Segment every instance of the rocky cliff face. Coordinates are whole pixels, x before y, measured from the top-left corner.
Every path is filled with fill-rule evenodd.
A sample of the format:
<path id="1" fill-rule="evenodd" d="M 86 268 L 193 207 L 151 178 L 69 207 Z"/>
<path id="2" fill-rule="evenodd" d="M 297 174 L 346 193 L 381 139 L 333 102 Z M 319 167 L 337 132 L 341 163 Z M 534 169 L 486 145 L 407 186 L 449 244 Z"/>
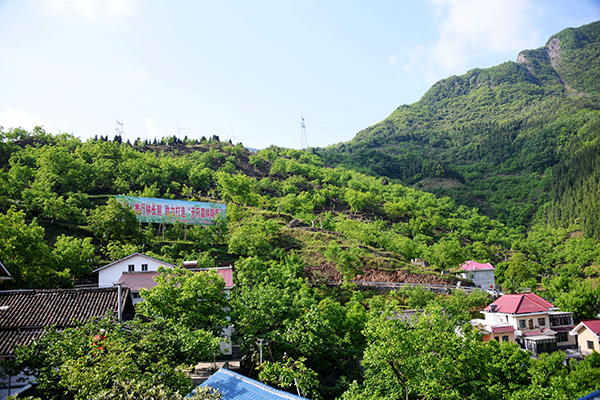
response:
<path id="1" fill-rule="evenodd" d="M 560 49 L 561 41 L 557 38 L 553 38 L 544 49 L 549 60 L 552 66 L 556 69 L 556 64 L 560 57 L 561 53 L 561 47 Z M 527 65 L 529 62 L 524 52 L 520 52 L 517 58 L 517 64 L 523 64 Z"/>
<path id="2" fill-rule="evenodd" d="M 550 60 L 551 64 L 554 68 L 556 68 L 556 64 L 561 55 L 561 41 L 557 38 L 555 37 L 550 41 L 546 47 L 546 51 Z"/>

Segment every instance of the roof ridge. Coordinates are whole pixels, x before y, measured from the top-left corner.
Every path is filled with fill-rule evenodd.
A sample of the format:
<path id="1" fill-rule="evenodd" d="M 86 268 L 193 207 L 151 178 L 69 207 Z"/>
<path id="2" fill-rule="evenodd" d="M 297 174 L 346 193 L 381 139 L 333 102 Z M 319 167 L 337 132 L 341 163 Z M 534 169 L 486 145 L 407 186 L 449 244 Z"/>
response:
<path id="1" fill-rule="evenodd" d="M 525 296 L 524 294 L 520 294 L 520 298 L 516 308 L 515 309 L 515 314 L 518 314 L 518 312 L 522 304 L 523 300 Z"/>
<path id="2" fill-rule="evenodd" d="M 72 292 L 100 291 L 112 291 L 118 288 L 115 286 L 111 286 L 107 287 L 89 287 L 67 288 L 41 289 L 20 289 L 4 290 L 0 290 L 0 295 L 6 294 L 27 293 L 49 293 Z"/>

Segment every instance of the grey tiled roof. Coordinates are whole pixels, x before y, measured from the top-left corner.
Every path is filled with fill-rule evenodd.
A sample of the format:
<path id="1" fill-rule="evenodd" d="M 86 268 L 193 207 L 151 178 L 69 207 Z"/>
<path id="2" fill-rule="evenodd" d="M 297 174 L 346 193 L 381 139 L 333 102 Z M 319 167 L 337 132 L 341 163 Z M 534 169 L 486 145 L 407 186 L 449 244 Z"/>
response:
<path id="1" fill-rule="evenodd" d="M 74 325 L 75 321 L 85 322 L 93 318 L 101 318 L 108 313 L 116 315 L 118 308 L 118 287 L 92 288 L 68 289 L 0 291 L 0 354 L 6 354 L 16 344 L 25 344 L 42 334 L 44 327 L 55 325 L 60 329 Z M 124 317 L 132 317 L 134 312 L 128 289 L 124 287 L 122 292 Z"/>

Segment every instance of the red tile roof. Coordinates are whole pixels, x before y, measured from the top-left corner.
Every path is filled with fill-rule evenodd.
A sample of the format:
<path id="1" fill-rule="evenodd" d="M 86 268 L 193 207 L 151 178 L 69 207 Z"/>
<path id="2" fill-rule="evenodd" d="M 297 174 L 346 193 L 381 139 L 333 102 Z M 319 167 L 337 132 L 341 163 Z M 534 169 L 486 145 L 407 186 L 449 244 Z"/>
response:
<path id="1" fill-rule="evenodd" d="M 552 308 L 554 308 L 553 304 L 533 293 L 521 293 L 517 294 L 508 294 L 504 295 L 485 308 L 485 312 L 498 312 L 512 314 L 520 314 L 540 312 L 548 311 Z M 496 306 L 494 310 L 491 309 L 494 305 Z"/>
<path id="2" fill-rule="evenodd" d="M 233 269 L 230 265 L 229 267 L 204 268 L 189 269 L 192 271 L 198 272 L 199 271 L 204 271 L 213 270 L 217 272 L 224 279 L 225 283 L 225 289 L 231 289 L 234 287 L 233 278 Z"/>
<path id="3" fill-rule="evenodd" d="M 494 333 L 511 332 L 515 331 L 515 328 L 513 326 L 509 325 L 504 325 L 500 326 L 492 326 L 491 328 L 491 332 Z"/>
<path id="4" fill-rule="evenodd" d="M 122 282 L 124 287 L 128 287 L 132 291 L 139 291 L 140 288 L 153 289 L 157 284 L 154 279 L 160 274 L 156 271 L 139 272 L 123 272 L 117 283 Z M 197 272 L 212 270 L 216 271 L 225 281 L 225 288 L 229 289 L 233 288 L 233 272 L 232 267 L 219 267 L 217 268 L 210 268 L 190 269 L 190 271 Z"/>
<path id="5" fill-rule="evenodd" d="M 159 275 L 159 273 L 155 271 L 149 271 L 147 272 L 123 272 L 117 283 L 123 283 L 123 286 L 128 288 L 132 291 L 137 291 L 141 288 L 151 289 L 155 287 L 158 283 L 153 279 Z"/>
<path id="6" fill-rule="evenodd" d="M 470 260 L 472 261 L 468 261 L 465 263 L 460 265 L 459 270 L 469 271 L 474 270 L 495 270 L 495 268 L 489 263 L 481 263 L 474 261 Z"/>
<path id="7" fill-rule="evenodd" d="M 580 322 L 584 325 L 597 336 L 600 336 L 600 320 L 585 320 Z"/>

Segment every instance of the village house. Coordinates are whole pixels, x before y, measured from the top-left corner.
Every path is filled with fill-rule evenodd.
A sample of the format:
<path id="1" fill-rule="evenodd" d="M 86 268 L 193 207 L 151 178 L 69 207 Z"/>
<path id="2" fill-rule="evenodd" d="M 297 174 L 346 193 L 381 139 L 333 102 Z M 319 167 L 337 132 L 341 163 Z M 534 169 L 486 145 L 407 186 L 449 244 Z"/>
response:
<path id="1" fill-rule="evenodd" d="M 114 262 L 101 267 L 93 271 L 94 273 L 98 272 L 98 287 L 110 287 L 117 283 L 124 272 L 156 272 L 159 266 L 162 266 L 166 268 L 176 268 L 177 266 L 140 253 L 134 253 L 130 255 Z"/>
<path id="2" fill-rule="evenodd" d="M 16 345 L 26 345 L 44 333 L 44 328 L 53 325 L 59 330 L 74 326 L 76 321 L 85 322 L 93 318 L 101 318 L 108 314 L 118 317 L 119 306 L 117 286 L 109 288 L 88 288 L 39 290 L 41 289 L 0 291 L 0 359 L 5 359 Z M 123 289 L 121 297 L 121 311 L 123 321 L 134 317 L 134 308 L 127 289 Z"/>
<path id="3" fill-rule="evenodd" d="M 470 260 L 459 266 L 458 270 L 459 276 L 463 279 L 470 280 L 478 287 L 484 290 L 496 290 L 494 271 L 496 269 L 489 263 L 481 263 Z"/>
<path id="4" fill-rule="evenodd" d="M 574 328 L 570 331 L 570 335 L 578 338 L 579 348 L 580 353 L 582 356 L 586 356 L 594 352 L 594 351 L 600 353 L 600 320 L 596 319 L 597 320 L 586 320 L 582 321 Z"/>
<path id="5" fill-rule="evenodd" d="M 573 318 L 571 312 L 560 312 L 552 303 L 533 293 L 505 294 L 486 307 L 482 312 L 485 316 L 484 320 L 485 326 L 492 328 L 496 327 L 509 326 L 513 327 L 515 340 L 522 348 L 530 350 L 534 356 L 544 352 L 548 353 L 557 350 L 573 349 L 577 347 L 577 340 L 569 333 L 573 328 Z"/>

